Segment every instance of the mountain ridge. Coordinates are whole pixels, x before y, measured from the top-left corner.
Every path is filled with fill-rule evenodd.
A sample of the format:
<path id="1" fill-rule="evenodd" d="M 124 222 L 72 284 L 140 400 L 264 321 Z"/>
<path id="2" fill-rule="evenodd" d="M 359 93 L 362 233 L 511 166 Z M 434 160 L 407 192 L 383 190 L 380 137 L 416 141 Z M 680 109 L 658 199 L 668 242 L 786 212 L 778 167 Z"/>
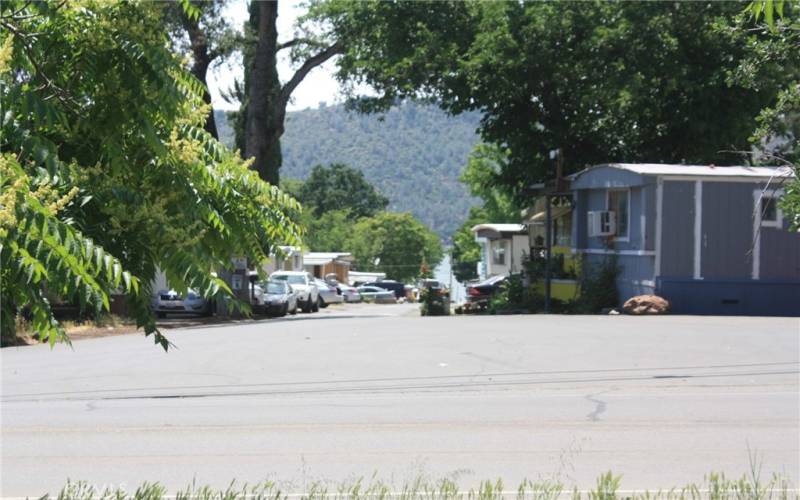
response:
<path id="1" fill-rule="evenodd" d="M 390 200 L 389 210 L 411 212 L 445 239 L 449 238 L 467 216 L 469 208 L 477 203 L 458 178 L 466 163 L 469 153 L 478 141 L 477 129 L 481 115 L 473 112 L 452 117 L 434 105 L 405 102 L 382 114 L 368 115 L 347 111 L 342 104 L 288 112 L 282 144 L 283 155 L 282 178 L 306 179 L 315 164 L 343 163 L 362 171 L 367 179 Z M 228 112 L 214 111 L 221 142 L 233 147 L 233 131 L 227 120 Z"/>

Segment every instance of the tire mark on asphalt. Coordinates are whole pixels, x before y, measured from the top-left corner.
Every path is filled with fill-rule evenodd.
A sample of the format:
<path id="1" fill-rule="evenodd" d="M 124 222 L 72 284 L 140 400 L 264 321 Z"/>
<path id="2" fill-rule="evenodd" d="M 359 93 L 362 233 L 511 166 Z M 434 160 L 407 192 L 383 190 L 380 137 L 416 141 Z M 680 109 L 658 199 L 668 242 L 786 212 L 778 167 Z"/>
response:
<path id="1" fill-rule="evenodd" d="M 601 376 L 607 374 L 645 372 L 641 375 L 621 378 L 618 380 L 634 380 L 684 378 L 705 378 L 714 374 L 691 375 L 687 373 L 683 376 L 669 375 L 646 375 L 646 372 L 659 371 L 715 370 L 729 368 L 759 368 L 800 366 L 800 361 L 780 362 L 739 364 L 654 367 L 637 367 L 567 370 L 556 370 L 480 373 L 452 375 L 419 376 L 411 377 L 389 377 L 350 379 L 337 379 L 284 382 L 264 382 L 256 383 L 188 385 L 165 387 L 140 387 L 120 389 L 98 389 L 78 391 L 66 391 L 10 394 L 4 394 L 0 401 L 17 401 L 21 398 L 40 398 L 45 396 L 86 395 L 96 394 L 105 395 L 116 393 L 127 393 L 161 389 L 180 390 L 203 390 L 241 388 L 296 387 L 338 385 L 356 383 L 419 383 L 423 381 L 445 381 L 450 380 L 454 382 L 465 379 L 471 380 L 479 376 L 489 377 L 489 380 L 512 377 L 596 374 Z M 778 373 L 796 373 L 795 371 L 777 372 Z M 462 355 L 473 354 L 468 352 L 461 352 Z"/>
<path id="2" fill-rule="evenodd" d="M 641 381 L 653 381 L 652 375 L 585 378 L 558 378 L 511 380 L 492 380 L 484 375 L 482 380 L 476 380 L 474 375 L 467 380 L 437 383 L 373 385 L 349 385 L 329 387 L 310 386 L 294 389 L 271 389 L 254 391 L 238 390 L 223 392 L 181 393 L 157 393 L 143 394 L 83 396 L 73 397 L 66 393 L 63 397 L 36 398 L 8 397 L 1 400 L 5 404 L 33 401 L 52 401 L 65 400 L 69 401 L 94 400 L 184 399 L 215 397 L 299 395 L 306 394 L 325 394 L 358 392 L 369 393 L 402 393 L 422 391 L 453 391 L 486 388 L 502 389 L 518 386 L 537 386 L 553 384 L 569 384 Z M 784 371 L 754 372 L 725 372 L 696 375 L 692 375 L 692 379 L 795 375 L 800 374 L 799 370 L 786 370 Z M 174 390 L 174 388 L 164 388 L 163 390 Z"/>

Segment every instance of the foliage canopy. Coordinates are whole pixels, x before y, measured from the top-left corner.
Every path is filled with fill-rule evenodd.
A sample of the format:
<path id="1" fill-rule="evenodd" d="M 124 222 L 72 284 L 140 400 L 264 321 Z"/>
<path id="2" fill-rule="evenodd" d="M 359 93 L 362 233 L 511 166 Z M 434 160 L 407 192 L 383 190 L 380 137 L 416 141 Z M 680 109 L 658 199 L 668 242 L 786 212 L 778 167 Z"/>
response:
<path id="1" fill-rule="evenodd" d="M 211 271 L 230 267 L 232 257 L 245 255 L 256 261 L 265 260 L 276 244 L 297 244 L 302 232 L 294 221 L 300 208 L 296 201 L 261 180 L 245 163 L 217 142 L 202 128 L 208 111 L 202 100 L 204 87 L 182 67 L 180 60 L 170 51 L 166 34 L 150 28 L 159 25 L 165 4 L 150 2 L 29 2 L 12 0 L 0 3 L 2 95 L 0 213 L 0 275 L 2 290 L 2 329 L 4 341 L 14 334 L 15 316 L 24 310 L 30 313 L 36 332 L 53 342 L 66 336 L 52 314 L 49 297 L 97 310 L 108 307 L 108 295 L 124 291 L 138 324 L 165 349 L 170 344 L 158 331 L 149 310 L 152 281 L 160 268 L 177 291 L 194 288 L 207 297 L 232 293 Z"/>
<path id="2" fill-rule="evenodd" d="M 389 200 L 364 178 L 364 174 L 360 171 L 343 164 L 333 164 L 327 167 L 320 165 L 313 167 L 310 176 L 305 181 L 299 191 L 299 198 L 318 217 L 329 211 L 347 209 L 353 218 L 369 217 L 383 210 L 388 206 Z"/>
<path id="3" fill-rule="evenodd" d="M 313 5 L 310 16 L 327 24 L 346 41 L 337 76 L 344 82 L 371 85 L 378 97 L 361 98 L 352 90 L 353 103 L 362 110 L 384 109 L 403 97 L 436 99 L 451 114 L 473 109 L 483 113 L 480 130 L 483 141 L 505 146 L 511 154 L 495 180 L 520 198 L 528 184 L 555 176 L 553 153 L 559 152 L 568 173 L 590 164 L 613 161 L 729 164 L 741 162 L 740 157 L 725 151 L 745 149 L 759 111 L 774 102 L 785 76 L 769 72 L 759 74 L 757 89 L 728 79 L 748 53 L 747 37 L 719 29 L 743 10 L 744 4 L 732 2 L 581 2 L 566 4 L 543 2 L 390 2 L 350 0 L 326 0 Z"/>
<path id="4" fill-rule="evenodd" d="M 384 212 L 370 218 L 364 218 L 355 224 L 348 248 L 355 256 L 357 269 L 361 271 L 381 271 L 386 273 L 388 278 L 403 282 L 410 282 L 421 276 L 424 268 L 433 269 L 443 259 L 443 250 L 438 236 L 409 213 L 398 213 Z"/>

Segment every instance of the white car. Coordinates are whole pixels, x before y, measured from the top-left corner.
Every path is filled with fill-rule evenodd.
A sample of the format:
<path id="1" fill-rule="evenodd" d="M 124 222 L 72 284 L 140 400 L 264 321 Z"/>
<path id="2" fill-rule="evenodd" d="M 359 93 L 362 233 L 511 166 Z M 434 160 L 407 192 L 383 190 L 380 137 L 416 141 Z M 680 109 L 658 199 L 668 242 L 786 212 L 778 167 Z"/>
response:
<path id="1" fill-rule="evenodd" d="M 319 310 L 319 291 L 314 278 L 310 273 L 299 271 L 278 271 L 270 274 L 270 280 L 277 281 L 284 281 L 288 283 L 297 295 L 297 302 L 299 307 L 305 312 L 315 312 Z"/>
<path id="2" fill-rule="evenodd" d="M 320 279 L 315 279 L 315 282 L 319 291 L 319 305 L 324 308 L 333 303 L 342 303 L 345 298 L 341 295 L 336 286 L 328 283 Z"/>
<path id="3" fill-rule="evenodd" d="M 151 310 L 156 314 L 158 318 L 165 318 L 168 313 L 183 314 L 191 314 L 205 316 L 210 316 L 212 313 L 212 307 L 210 302 L 204 298 L 195 290 L 190 289 L 185 297 L 174 290 L 161 290 L 154 294 L 151 300 Z"/>

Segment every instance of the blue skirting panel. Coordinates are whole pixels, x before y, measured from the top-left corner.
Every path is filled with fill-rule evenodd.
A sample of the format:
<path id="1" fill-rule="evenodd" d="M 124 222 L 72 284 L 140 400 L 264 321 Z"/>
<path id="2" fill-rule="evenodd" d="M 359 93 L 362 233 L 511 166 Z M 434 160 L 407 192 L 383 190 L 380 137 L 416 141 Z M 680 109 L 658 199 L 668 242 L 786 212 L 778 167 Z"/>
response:
<path id="1" fill-rule="evenodd" d="M 730 281 L 724 280 L 700 280 L 669 278 L 657 278 L 657 293 L 671 302 L 673 314 L 772 316 L 800 316 L 800 281 L 765 281 L 743 280 Z"/>

